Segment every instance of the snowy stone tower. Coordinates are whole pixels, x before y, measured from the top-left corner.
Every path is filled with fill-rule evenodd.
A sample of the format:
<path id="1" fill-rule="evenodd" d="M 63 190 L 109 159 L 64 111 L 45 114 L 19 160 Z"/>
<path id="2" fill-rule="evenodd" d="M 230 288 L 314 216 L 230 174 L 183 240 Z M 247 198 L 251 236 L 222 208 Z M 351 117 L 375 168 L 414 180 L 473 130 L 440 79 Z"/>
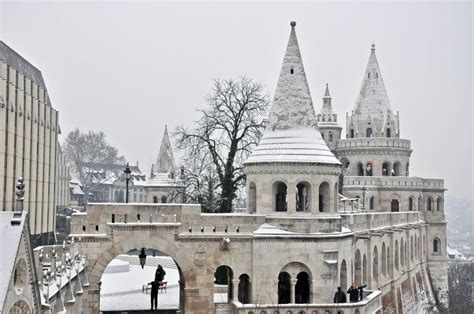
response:
<path id="1" fill-rule="evenodd" d="M 176 193 L 182 186 L 175 173 L 175 163 L 170 140 L 167 129 L 166 125 L 160 147 L 159 153 L 155 164 L 152 164 L 150 176 L 149 180 L 145 183 L 145 203 L 163 203 L 179 201 L 181 199 L 176 199 Z"/>
<path id="2" fill-rule="evenodd" d="M 291 31 L 278 82 L 268 124 L 258 146 L 245 163 L 245 169 L 247 176 L 248 211 L 263 214 L 304 215 L 314 215 L 324 213 L 335 213 L 337 209 L 337 194 L 338 178 L 341 171 L 340 163 L 327 146 L 320 133 L 305 73 L 295 30 L 296 22 L 291 22 Z"/>
<path id="3" fill-rule="evenodd" d="M 328 84 L 326 84 L 326 88 L 324 94 L 322 108 L 320 114 L 317 115 L 317 119 L 321 135 L 332 152 L 336 148 L 336 144 L 337 140 L 341 139 L 341 133 L 342 127 L 338 124 L 337 119 L 337 113 L 333 112 L 332 103 L 332 98 L 330 94 Z"/>

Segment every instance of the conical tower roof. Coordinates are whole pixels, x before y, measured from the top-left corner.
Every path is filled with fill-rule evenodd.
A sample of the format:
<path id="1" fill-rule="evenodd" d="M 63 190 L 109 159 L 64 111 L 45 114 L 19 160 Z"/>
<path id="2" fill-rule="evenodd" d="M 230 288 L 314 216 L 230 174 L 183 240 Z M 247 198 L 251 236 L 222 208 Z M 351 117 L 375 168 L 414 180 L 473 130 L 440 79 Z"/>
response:
<path id="1" fill-rule="evenodd" d="M 393 113 L 389 100 L 380 69 L 375 52 L 375 45 L 372 43 L 371 52 L 365 73 L 362 82 L 359 94 L 355 105 L 354 112 L 356 115 L 368 116 L 373 119 L 380 119 L 384 120 L 388 112 Z M 359 119 L 363 119 L 367 117 L 359 117 Z"/>
<path id="2" fill-rule="evenodd" d="M 168 133 L 166 125 L 165 129 L 156 164 L 156 169 L 154 170 L 158 173 L 167 173 L 174 172 L 174 158 Z"/>
<path id="3" fill-rule="evenodd" d="M 306 77 L 295 30 L 296 22 L 291 22 L 291 31 L 279 78 L 268 123 L 260 143 L 245 163 L 274 162 L 310 162 L 339 164 L 338 160 L 331 152 L 322 138 L 318 126 L 309 88 Z"/>

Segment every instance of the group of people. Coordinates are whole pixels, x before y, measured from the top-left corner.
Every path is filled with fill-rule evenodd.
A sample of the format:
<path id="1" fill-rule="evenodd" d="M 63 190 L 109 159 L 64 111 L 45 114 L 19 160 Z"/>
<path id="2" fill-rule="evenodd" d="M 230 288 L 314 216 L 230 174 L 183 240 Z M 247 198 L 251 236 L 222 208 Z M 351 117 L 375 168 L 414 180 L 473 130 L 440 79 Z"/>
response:
<path id="1" fill-rule="evenodd" d="M 166 273 L 162 266 L 158 265 L 155 275 L 154 281 L 150 282 L 149 285 L 151 285 L 151 295 L 150 293 L 151 299 L 151 310 L 153 311 L 154 309 L 157 310 L 158 304 L 158 294 L 160 283 L 164 280 Z"/>
<path id="2" fill-rule="evenodd" d="M 356 283 L 352 283 L 351 287 L 347 290 L 347 294 L 349 294 L 349 297 L 350 303 L 360 302 L 363 298 L 363 289 L 367 287 L 367 285 L 359 286 L 356 285 Z M 334 299 L 334 303 L 347 303 L 346 293 L 342 291 L 341 287 L 337 287 L 338 291 L 335 294 Z"/>

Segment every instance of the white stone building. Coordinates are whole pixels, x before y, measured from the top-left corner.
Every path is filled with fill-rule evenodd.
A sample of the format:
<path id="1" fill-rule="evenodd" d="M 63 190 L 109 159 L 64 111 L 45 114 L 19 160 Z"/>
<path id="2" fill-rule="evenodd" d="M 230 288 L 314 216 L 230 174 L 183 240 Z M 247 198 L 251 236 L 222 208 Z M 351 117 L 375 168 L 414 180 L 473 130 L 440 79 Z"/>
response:
<path id="1" fill-rule="evenodd" d="M 177 193 L 182 187 L 180 180 L 180 174 L 176 174 L 176 167 L 172 148 L 167 129 L 167 125 L 165 128 L 156 163 L 152 164 L 150 176 L 144 187 L 145 195 L 145 203 L 179 203 L 181 199 Z"/>
<path id="2" fill-rule="evenodd" d="M 24 208 L 30 213 L 29 220 L 32 235 L 35 243 L 48 243 L 54 240 L 57 178 L 56 173 L 56 163 L 59 127 L 58 120 L 58 112 L 52 106 L 42 74 L 39 70 L 0 40 L 0 165 L 0 205 L 3 210 L 13 211 L 15 207 L 15 185 L 18 177 L 24 177 L 25 187 Z"/>
<path id="3" fill-rule="evenodd" d="M 399 139 L 399 123 L 390 110 L 386 98 L 381 103 L 363 94 L 349 122 L 350 139 L 339 140 L 334 132 L 332 145 L 326 145 L 324 139 L 329 140 L 328 132 L 336 131 L 336 117 L 331 112 L 331 102 L 327 101 L 319 118 L 322 123 L 319 127 L 312 101 L 295 32 L 296 23 L 292 21 L 290 37 L 283 62 L 267 127 L 258 146 L 245 163 L 247 178 L 247 213 L 217 214 L 201 213 L 199 205 L 177 204 L 155 204 L 147 200 L 145 204 L 89 204 L 86 212 L 72 215 L 72 236 L 84 250 L 89 262 L 90 286 L 85 306 L 90 313 L 100 312 L 100 281 L 105 268 L 117 256 L 141 248 L 158 250 L 171 256 L 177 264 L 180 276 L 180 309 L 188 313 L 370 313 L 413 313 L 432 312 L 437 305 L 445 305 L 447 288 L 446 234 L 442 202 L 433 201 L 444 195 L 443 181 L 384 175 L 380 167 L 384 161 L 407 163 L 411 151 L 406 140 Z M 339 194 L 341 175 L 344 182 L 343 193 L 355 197 L 364 186 L 370 188 L 364 197 L 373 197 L 373 210 L 359 204 L 354 210 L 345 210 Z M 338 285 L 345 291 L 352 282 L 368 285 L 360 301 L 352 303 L 334 304 L 334 294 Z M 370 74 L 362 89 L 384 98 L 386 93 L 380 85 L 381 75 L 375 64 L 375 50 L 369 63 Z M 350 165 L 360 161 L 369 175 L 358 176 Z M 411 207 L 408 195 L 422 196 L 422 206 Z M 383 112 L 372 115 L 371 110 L 383 104 Z M 369 120 L 373 128 L 371 132 L 365 129 Z M 399 206 L 391 205 L 395 194 Z M 336 156 L 329 147 L 335 147 Z M 362 134 L 373 135 L 366 139 Z"/>

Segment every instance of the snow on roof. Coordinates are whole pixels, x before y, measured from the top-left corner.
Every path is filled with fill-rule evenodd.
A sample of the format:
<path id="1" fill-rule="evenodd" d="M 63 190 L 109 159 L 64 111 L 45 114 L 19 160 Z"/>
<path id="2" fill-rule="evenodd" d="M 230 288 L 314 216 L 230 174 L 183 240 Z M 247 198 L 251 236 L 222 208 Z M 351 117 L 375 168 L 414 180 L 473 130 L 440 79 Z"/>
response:
<path id="1" fill-rule="evenodd" d="M 148 187 L 177 187 L 181 186 L 181 184 L 178 180 L 174 179 L 171 179 L 168 173 L 157 173 L 155 177 L 148 180 L 144 185 Z"/>
<path id="2" fill-rule="evenodd" d="M 1 254 L 0 271 L 0 309 L 2 309 L 6 296 L 10 280 L 12 275 L 17 254 L 26 218 L 26 213 L 15 212 L 11 211 L 0 212 L 0 250 Z M 21 215 L 18 220 L 19 224 L 12 225 L 12 221 L 16 215 Z"/>
<path id="3" fill-rule="evenodd" d="M 294 233 L 284 230 L 280 229 L 272 225 L 268 224 L 264 223 L 266 224 L 262 224 L 257 230 L 253 232 L 253 234 L 266 235 L 275 235 L 288 234 L 292 234 Z"/>

